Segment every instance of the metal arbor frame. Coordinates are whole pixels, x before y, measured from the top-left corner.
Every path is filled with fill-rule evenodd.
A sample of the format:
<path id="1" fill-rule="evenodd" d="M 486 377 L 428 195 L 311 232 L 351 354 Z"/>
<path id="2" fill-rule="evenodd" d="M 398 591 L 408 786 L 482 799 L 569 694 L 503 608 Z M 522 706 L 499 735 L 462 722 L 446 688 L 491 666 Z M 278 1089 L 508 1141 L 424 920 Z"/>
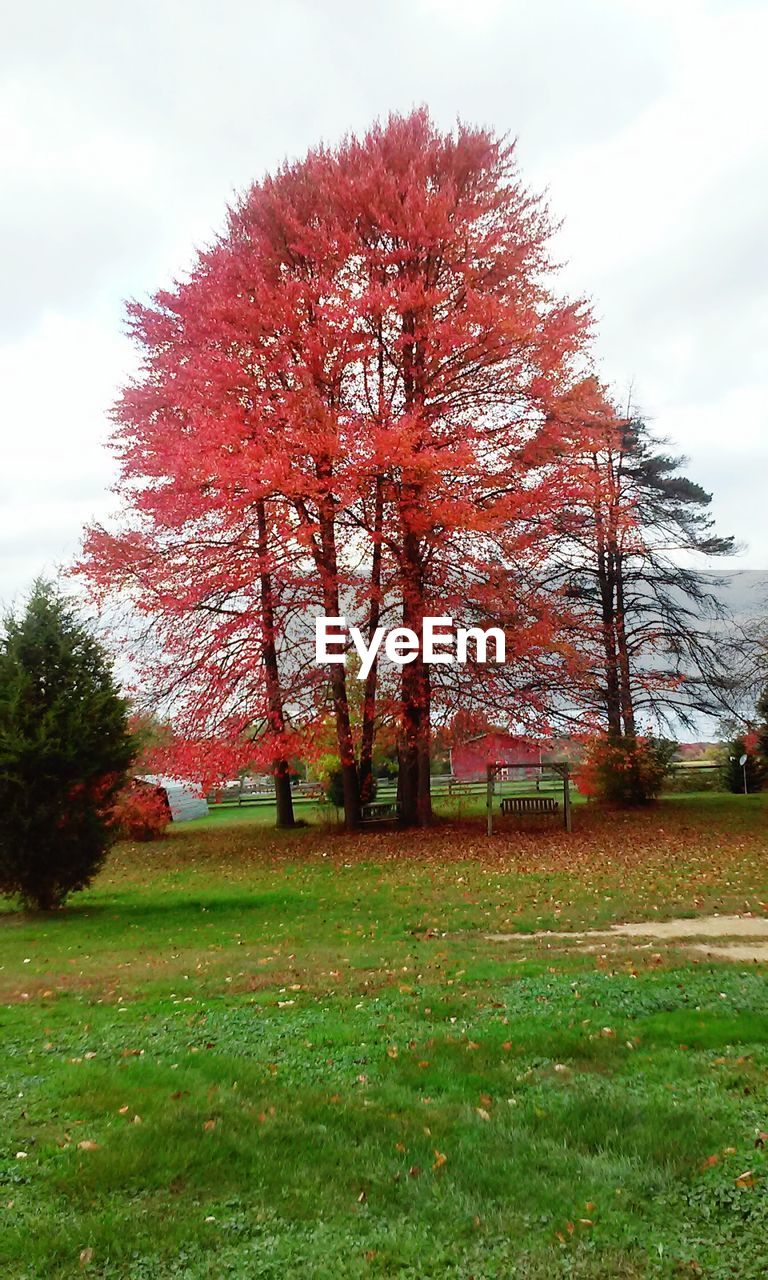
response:
<path id="1" fill-rule="evenodd" d="M 530 771 L 550 770 L 562 779 L 563 791 L 563 817 L 564 827 L 567 832 L 572 831 L 570 788 L 570 765 L 567 761 L 541 763 L 505 761 L 501 762 L 489 763 L 487 767 L 487 795 L 486 799 L 487 819 L 487 834 L 491 836 L 493 828 L 493 806 L 494 784 L 500 773 L 506 769 L 524 769 Z"/>

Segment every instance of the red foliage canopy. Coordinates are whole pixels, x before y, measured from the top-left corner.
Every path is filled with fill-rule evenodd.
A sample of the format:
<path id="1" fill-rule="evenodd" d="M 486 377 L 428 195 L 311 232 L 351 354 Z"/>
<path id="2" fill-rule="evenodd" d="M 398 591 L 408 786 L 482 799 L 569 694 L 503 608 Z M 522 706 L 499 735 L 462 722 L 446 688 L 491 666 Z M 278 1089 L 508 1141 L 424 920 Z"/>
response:
<path id="1" fill-rule="evenodd" d="M 129 312 L 131 331 L 142 353 L 143 367 L 114 410 L 124 512 L 120 528 L 89 532 L 82 565 L 101 594 L 124 590 L 153 623 L 152 679 L 174 702 L 178 727 L 191 742 L 219 742 L 271 761 L 277 775 L 290 753 L 307 749 L 331 701 L 344 776 L 346 817 L 354 824 L 378 716 L 390 713 L 399 724 L 401 795 L 407 820 L 428 820 L 430 723 L 472 694 L 490 713 L 514 695 L 518 719 L 544 717 L 553 676 L 573 666 L 562 603 L 542 589 L 542 567 L 560 530 L 558 515 L 585 492 L 572 395 L 583 373 L 589 317 L 583 304 L 559 298 L 552 288 L 547 208 L 519 182 L 512 147 L 482 129 L 440 133 L 422 110 L 344 141 L 335 151 L 320 149 L 253 186 L 230 211 L 223 235 L 197 261 L 189 277 Z M 366 683 L 361 725 L 354 725 L 344 668 L 314 669 L 308 629 L 316 612 L 347 615 L 371 631 L 384 618 L 421 630 L 425 614 L 449 614 L 461 625 L 501 625 L 507 634 L 508 667 L 443 668 L 435 685 L 421 659 L 403 667 L 399 682 L 374 667 Z"/>

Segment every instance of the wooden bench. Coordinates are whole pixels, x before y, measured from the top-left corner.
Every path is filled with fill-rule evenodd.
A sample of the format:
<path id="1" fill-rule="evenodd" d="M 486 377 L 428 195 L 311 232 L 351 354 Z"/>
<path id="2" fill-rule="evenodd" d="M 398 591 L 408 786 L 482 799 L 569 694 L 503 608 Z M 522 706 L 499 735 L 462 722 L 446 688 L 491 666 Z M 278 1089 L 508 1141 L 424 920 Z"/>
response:
<path id="1" fill-rule="evenodd" d="M 400 816 L 400 804 L 397 800 L 390 802 L 370 802 L 362 806 L 361 822 L 365 824 L 370 823 L 396 822 Z"/>
<path id="2" fill-rule="evenodd" d="M 551 796 L 535 795 L 537 796 L 524 796 L 504 797 L 501 801 L 501 814 L 521 814 L 536 813 L 553 814 L 558 811 L 558 802 Z"/>

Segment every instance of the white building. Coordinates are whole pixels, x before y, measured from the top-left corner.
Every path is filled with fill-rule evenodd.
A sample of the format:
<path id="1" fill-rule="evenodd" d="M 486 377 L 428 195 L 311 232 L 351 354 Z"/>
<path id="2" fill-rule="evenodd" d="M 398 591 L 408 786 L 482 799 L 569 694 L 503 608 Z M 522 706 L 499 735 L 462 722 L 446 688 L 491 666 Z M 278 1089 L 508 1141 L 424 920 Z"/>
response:
<path id="1" fill-rule="evenodd" d="M 200 786 L 194 783 L 156 775 L 145 775 L 137 780 L 155 786 L 164 793 L 167 800 L 172 821 L 181 822 L 208 816 L 209 806 Z"/>

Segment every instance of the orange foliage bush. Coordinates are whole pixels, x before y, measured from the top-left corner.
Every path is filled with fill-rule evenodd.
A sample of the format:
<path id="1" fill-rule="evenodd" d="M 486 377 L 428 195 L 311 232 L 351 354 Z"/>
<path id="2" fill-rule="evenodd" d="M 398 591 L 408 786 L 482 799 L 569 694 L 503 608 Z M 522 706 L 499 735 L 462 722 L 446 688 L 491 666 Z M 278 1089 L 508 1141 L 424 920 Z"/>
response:
<path id="1" fill-rule="evenodd" d="M 113 823 L 119 834 L 120 838 L 135 841 L 150 841 L 158 838 L 163 834 L 171 816 L 167 800 L 161 789 L 151 784 L 132 779 L 121 791 L 113 808 L 112 817 Z"/>
<path id="2" fill-rule="evenodd" d="M 622 806 L 643 805 L 655 800 L 661 791 L 663 781 L 668 772 L 674 744 L 651 738 L 625 738 L 617 740 L 604 736 L 591 740 L 585 761 L 575 773 L 576 784 L 582 794 Z"/>

